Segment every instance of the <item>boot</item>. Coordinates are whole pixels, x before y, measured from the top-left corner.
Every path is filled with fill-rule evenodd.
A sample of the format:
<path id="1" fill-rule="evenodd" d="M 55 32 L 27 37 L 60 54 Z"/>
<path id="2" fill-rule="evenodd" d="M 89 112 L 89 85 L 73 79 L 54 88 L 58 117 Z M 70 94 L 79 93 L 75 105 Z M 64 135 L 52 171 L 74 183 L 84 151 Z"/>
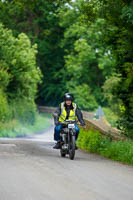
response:
<path id="1" fill-rule="evenodd" d="M 60 141 L 58 141 L 53 148 L 54 149 L 60 149 L 61 147 Z"/>

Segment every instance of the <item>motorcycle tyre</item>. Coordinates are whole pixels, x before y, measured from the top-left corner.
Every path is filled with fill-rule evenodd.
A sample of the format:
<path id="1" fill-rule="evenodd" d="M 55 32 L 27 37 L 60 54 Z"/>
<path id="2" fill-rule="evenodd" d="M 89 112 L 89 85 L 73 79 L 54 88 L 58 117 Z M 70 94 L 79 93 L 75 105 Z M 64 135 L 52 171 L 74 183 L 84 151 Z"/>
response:
<path id="1" fill-rule="evenodd" d="M 64 152 L 61 148 L 60 151 L 61 157 L 65 157 L 66 156 L 66 152 Z"/>
<path id="2" fill-rule="evenodd" d="M 69 145 L 69 156 L 70 160 L 74 160 L 75 154 L 75 136 L 72 136 L 71 141 Z"/>

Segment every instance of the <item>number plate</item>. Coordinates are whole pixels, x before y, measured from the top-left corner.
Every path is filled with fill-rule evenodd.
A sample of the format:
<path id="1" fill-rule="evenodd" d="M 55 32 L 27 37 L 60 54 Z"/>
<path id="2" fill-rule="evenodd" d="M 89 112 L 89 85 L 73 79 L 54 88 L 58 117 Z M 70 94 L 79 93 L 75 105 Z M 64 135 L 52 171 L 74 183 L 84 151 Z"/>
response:
<path id="1" fill-rule="evenodd" d="M 68 128 L 75 128 L 75 125 L 73 124 L 68 124 Z"/>

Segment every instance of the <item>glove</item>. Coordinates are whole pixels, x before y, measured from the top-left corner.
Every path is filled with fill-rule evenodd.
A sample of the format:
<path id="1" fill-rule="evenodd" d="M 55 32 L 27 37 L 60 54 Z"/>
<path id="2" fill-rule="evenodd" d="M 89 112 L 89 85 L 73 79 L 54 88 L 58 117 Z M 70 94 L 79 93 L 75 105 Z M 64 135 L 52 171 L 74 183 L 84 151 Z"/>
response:
<path id="1" fill-rule="evenodd" d="M 59 121 L 57 120 L 60 119 L 56 116 L 54 116 L 54 122 L 56 126 L 59 125 Z"/>
<path id="2" fill-rule="evenodd" d="M 68 123 L 65 121 L 61 122 L 58 123 L 60 124 L 63 125 L 61 124 L 65 125 Z"/>
<path id="3" fill-rule="evenodd" d="M 85 128 L 86 128 L 86 125 L 85 124 L 81 124 L 82 127 Z"/>
<path id="4" fill-rule="evenodd" d="M 54 121 L 54 122 L 56 126 L 59 125 L 59 121 L 57 120 Z"/>

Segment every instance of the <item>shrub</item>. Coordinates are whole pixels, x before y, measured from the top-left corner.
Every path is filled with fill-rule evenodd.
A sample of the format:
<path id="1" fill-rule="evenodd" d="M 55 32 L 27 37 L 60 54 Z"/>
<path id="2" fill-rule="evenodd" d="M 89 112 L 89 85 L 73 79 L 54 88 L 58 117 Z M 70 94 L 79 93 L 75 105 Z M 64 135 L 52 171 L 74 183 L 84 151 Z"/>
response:
<path id="1" fill-rule="evenodd" d="M 9 120 L 10 118 L 11 114 L 7 101 L 6 97 L 1 89 L 0 90 L 0 120 L 1 122 L 5 122 Z"/>
<path id="2" fill-rule="evenodd" d="M 8 122 L 4 123 L 0 122 L 0 137 L 11 137 L 11 138 L 15 137 L 19 137 L 35 133 L 39 132 L 49 127 L 50 125 L 50 121 L 46 118 L 48 117 L 46 117 L 41 114 L 42 115 L 38 114 L 36 116 L 36 120 L 34 124 L 34 125 L 27 124 L 23 125 L 19 120 L 12 120 L 7 123 Z"/>
<path id="3" fill-rule="evenodd" d="M 133 142 L 131 141 L 114 141 L 116 142 L 112 142 L 100 151 L 100 154 L 113 160 L 119 161 L 130 164 L 133 164 Z"/>
<path id="4" fill-rule="evenodd" d="M 3 122 L 5 123 L 1 122 L 0 123 L 0 137 L 8 137 L 8 133 L 14 130 L 18 123 L 18 121 L 16 120 L 12 120 L 8 122 Z"/>
<path id="5" fill-rule="evenodd" d="M 107 120 L 111 125 L 113 127 L 117 127 L 118 114 L 117 116 L 116 113 L 115 113 L 109 108 L 103 108 L 103 110 L 105 114 L 105 116 Z"/>
<path id="6" fill-rule="evenodd" d="M 11 105 L 12 113 L 12 118 L 14 119 L 18 119 L 21 123 L 26 124 L 31 124 L 33 125 L 36 119 L 36 106 L 34 102 L 30 102 L 30 101 L 23 100 L 21 103 L 21 101 L 17 101 L 15 104 L 15 100 Z"/>
<path id="7" fill-rule="evenodd" d="M 79 144 L 77 145 L 83 149 L 88 150 L 90 152 L 97 152 L 98 150 L 99 147 L 100 149 L 101 139 L 102 139 L 99 132 L 98 131 L 94 131 L 92 127 L 89 131 L 87 131 L 83 129 L 81 129 L 77 144 Z"/>
<path id="8" fill-rule="evenodd" d="M 75 101 L 81 109 L 90 111 L 94 111 L 94 108 L 95 110 L 98 106 L 98 105 L 95 98 L 92 94 L 91 90 L 87 84 L 84 84 L 77 86 L 73 88 L 73 84 L 72 87 L 71 89 L 70 87 L 70 92 L 74 95 L 75 99 Z"/>
<path id="9" fill-rule="evenodd" d="M 22 33 L 17 36 L 19 37 L 14 37 L 12 31 L 7 29 L 0 23 L 0 122 L 3 123 L 7 121 L 15 119 L 22 123 L 34 124 L 36 117 L 36 107 L 34 101 L 36 97 L 37 90 L 37 86 L 41 79 L 41 73 L 39 69 L 36 65 L 36 61 L 37 47 L 36 45 L 32 46 L 30 41 L 26 34 Z"/>
<path id="10" fill-rule="evenodd" d="M 113 160 L 119 161 L 133 165 L 133 142 L 132 140 L 120 141 L 111 141 L 109 137 L 105 136 L 101 136 L 99 132 L 92 129 L 92 128 L 89 130 L 81 129 L 78 139 L 77 144 L 80 148 L 88 151 L 89 152 L 94 152 L 98 153 L 103 156 L 109 158 Z"/>

